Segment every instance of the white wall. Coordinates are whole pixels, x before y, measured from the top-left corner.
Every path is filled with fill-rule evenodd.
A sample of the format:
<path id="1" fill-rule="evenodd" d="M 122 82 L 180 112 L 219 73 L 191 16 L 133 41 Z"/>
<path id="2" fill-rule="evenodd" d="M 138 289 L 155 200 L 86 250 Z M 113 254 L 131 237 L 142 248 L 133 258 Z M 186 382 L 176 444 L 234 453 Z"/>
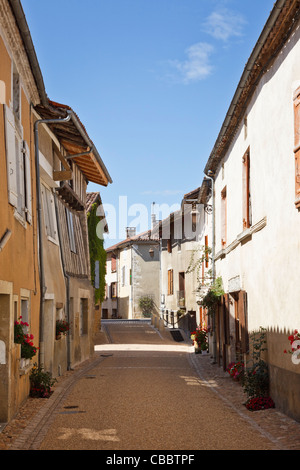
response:
<path id="1" fill-rule="evenodd" d="M 236 242 L 237 246 L 223 258 L 216 261 L 216 274 L 222 276 L 226 291 L 230 279 L 236 276 L 240 276 L 242 288 L 248 292 L 248 325 L 250 331 L 261 326 L 292 329 L 300 327 L 299 307 L 300 303 L 300 290 L 298 286 L 300 271 L 300 214 L 294 206 L 295 196 L 294 132 L 293 93 L 300 83 L 300 45 L 298 28 L 268 72 L 263 77 L 247 109 L 248 127 L 248 137 L 244 139 L 244 129 L 241 125 L 224 160 L 224 179 L 220 168 L 216 180 L 216 252 L 221 250 L 221 221 L 220 195 L 223 188 L 227 185 L 227 247 Z M 251 163 L 252 226 L 260 222 L 266 217 L 266 226 L 252 235 L 250 240 L 242 244 L 237 242 L 239 235 L 243 232 L 242 221 L 242 158 L 249 146 Z"/>

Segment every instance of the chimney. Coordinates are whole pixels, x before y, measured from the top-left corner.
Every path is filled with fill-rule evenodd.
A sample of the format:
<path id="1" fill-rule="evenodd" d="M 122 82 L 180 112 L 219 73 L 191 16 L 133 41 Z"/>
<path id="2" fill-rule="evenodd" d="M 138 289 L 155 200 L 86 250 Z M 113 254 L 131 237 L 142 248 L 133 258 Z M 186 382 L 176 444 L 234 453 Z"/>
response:
<path id="1" fill-rule="evenodd" d="M 157 215 L 153 214 L 151 216 L 151 225 L 152 229 L 154 228 L 157 222 L 156 220 L 156 216 Z"/>
<path id="2" fill-rule="evenodd" d="M 127 227 L 126 230 L 126 238 L 130 238 L 135 236 L 136 234 L 136 228 L 134 227 Z"/>

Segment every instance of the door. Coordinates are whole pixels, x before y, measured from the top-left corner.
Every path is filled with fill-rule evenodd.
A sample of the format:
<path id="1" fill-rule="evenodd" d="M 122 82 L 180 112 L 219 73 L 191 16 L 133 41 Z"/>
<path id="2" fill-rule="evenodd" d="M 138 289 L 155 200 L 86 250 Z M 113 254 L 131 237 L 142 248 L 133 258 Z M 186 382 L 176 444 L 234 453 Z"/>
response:
<path id="1" fill-rule="evenodd" d="M 179 275 L 179 287 L 178 302 L 178 306 L 181 307 L 185 307 L 185 274 L 184 272 L 180 272 Z"/>

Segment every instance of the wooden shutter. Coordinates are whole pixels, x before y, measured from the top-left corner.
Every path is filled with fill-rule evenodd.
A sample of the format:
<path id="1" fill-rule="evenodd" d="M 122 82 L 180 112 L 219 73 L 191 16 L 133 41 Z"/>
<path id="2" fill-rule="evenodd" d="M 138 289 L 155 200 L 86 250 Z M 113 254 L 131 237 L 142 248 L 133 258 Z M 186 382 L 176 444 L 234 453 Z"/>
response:
<path id="1" fill-rule="evenodd" d="M 223 297 L 223 315 L 224 335 L 224 342 L 226 345 L 230 345 L 230 330 L 229 317 L 230 319 L 229 312 L 229 294 L 225 294 Z"/>
<path id="2" fill-rule="evenodd" d="M 246 354 L 249 350 L 248 324 L 248 320 L 247 315 L 248 317 L 247 309 L 248 311 L 247 298 L 247 293 L 244 291 L 240 291 L 239 295 L 238 304 L 239 329 L 240 329 L 241 352 Z"/>
<path id="3" fill-rule="evenodd" d="M 12 112 L 9 107 L 5 105 L 4 107 L 5 111 L 5 136 L 6 150 L 7 172 L 8 196 L 9 203 L 15 207 L 18 207 L 18 187 L 16 149 L 16 142 L 15 123 L 14 116 Z"/>
<path id="4" fill-rule="evenodd" d="M 26 141 L 23 141 L 24 160 L 25 184 L 25 207 L 26 219 L 28 223 L 32 224 L 32 199 L 31 178 L 30 153 L 28 145 Z"/>
<path id="5" fill-rule="evenodd" d="M 208 245 L 208 236 L 205 236 L 205 267 L 208 268 L 209 266 L 209 262 Z"/>
<path id="6" fill-rule="evenodd" d="M 248 149 L 243 158 L 243 229 L 248 229 L 251 225 L 251 206 L 250 183 L 250 150 Z"/>
<path id="7" fill-rule="evenodd" d="M 173 270 L 168 270 L 168 295 L 172 295 L 173 293 Z"/>

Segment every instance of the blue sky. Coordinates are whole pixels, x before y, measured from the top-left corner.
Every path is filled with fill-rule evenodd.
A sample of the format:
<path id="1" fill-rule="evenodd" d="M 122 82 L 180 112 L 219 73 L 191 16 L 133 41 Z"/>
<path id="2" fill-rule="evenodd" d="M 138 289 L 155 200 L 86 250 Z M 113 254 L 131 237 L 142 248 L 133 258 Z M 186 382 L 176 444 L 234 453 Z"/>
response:
<path id="1" fill-rule="evenodd" d="M 106 247 L 125 237 L 124 229 L 139 220 L 139 208 L 146 208 L 150 218 L 138 225 L 137 230 L 141 231 L 150 227 L 151 205 L 176 208 L 184 194 L 200 186 L 204 177 L 203 169 L 215 142 L 243 70 L 274 4 L 274 0 L 54 0 L 23 0 L 22 3 L 44 79 L 47 94 L 50 99 L 71 106 L 78 115 L 98 150 L 113 180 L 113 184 L 103 188 L 91 183 L 88 187 L 88 191 L 100 191 L 103 202 L 107 207 L 111 233 Z M 112 220 L 114 216 L 112 208 L 116 211 L 116 223 Z"/>

